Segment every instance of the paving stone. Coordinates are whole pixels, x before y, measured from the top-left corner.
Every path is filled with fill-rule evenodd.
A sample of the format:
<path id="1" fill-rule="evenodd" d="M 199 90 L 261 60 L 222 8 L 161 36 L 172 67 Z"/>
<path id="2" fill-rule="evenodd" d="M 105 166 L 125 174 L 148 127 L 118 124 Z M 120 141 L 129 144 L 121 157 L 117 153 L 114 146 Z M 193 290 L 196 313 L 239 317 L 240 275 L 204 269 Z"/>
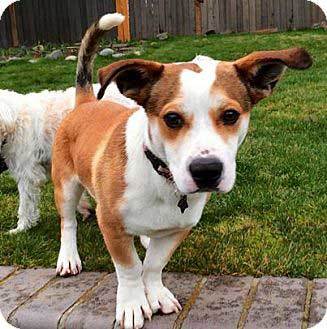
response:
<path id="1" fill-rule="evenodd" d="M 297 279 L 281 278 L 263 277 L 259 282 L 257 293 L 251 306 L 245 326 L 245 329 L 263 329 L 267 328 L 290 329 L 299 329 L 301 326 L 303 316 L 303 312 L 306 296 L 306 279 Z"/>
<path id="2" fill-rule="evenodd" d="M 205 329 L 212 328 L 235 329 L 237 326 L 242 310 L 245 299 L 250 289 L 252 278 L 250 277 L 239 277 L 224 276 L 220 277 L 209 277 L 206 285 L 202 288 L 201 292 L 183 324 L 182 329 Z"/>
<path id="3" fill-rule="evenodd" d="M 62 278 L 57 278 L 36 296 L 18 309 L 10 320 L 11 323 L 15 326 L 26 329 L 57 329 L 58 321 L 66 310 L 70 307 L 89 289 L 93 287 L 104 274 L 98 273 L 91 273 L 83 272 L 79 275 L 74 277 Z"/>
<path id="4" fill-rule="evenodd" d="M 0 266 L 0 281 L 4 279 L 9 275 L 14 272 L 16 268 L 11 266 Z"/>
<path id="5" fill-rule="evenodd" d="M 105 278 L 93 292 L 90 297 L 86 299 L 86 301 L 75 307 L 67 317 L 63 324 L 63 328 L 68 329 L 108 329 L 115 322 L 115 310 L 116 298 L 117 282 L 115 273 L 112 273 Z"/>
<path id="6" fill-rule="evenodd" d="M 26 270 L 19 270 L 15 275 L 11 277 L 0 286 L 0 308 L 5 318 L 7 319 L 9 315 L 16 307 L 20 305 L 24 302 L 34 293 L 41 288 L 53 277 L 55 273 L 53 269 L 28 269 Z"/>
<path id="7" fill-rule="evenodd" d="M 189 274 L 166 273 L 163 276 L 163 281 L 167 288 L 169 288 L 171 291 L 179 301 L 183 307 L 191 295 L 197 283 L 201 278 L 201 277 L 195 275 Z M 153 316 L 151 322 L 145 322 L 144 328 L 149 329 L 169 329 L 173 328 L 174 323 L 179 315 L 174 313 L 169 315 L 157 315 Z"/>
<path id="8" fill-rule="evenodd" d="M 92 295 L 87 300 L 76 307 L 68 316 L 62 326 L 66 329 L 107 329 L 111 327 L 115 320 L 116 295 L 117 285 L 116 276 L 114 273 L 106 277 L 94 291 Z M 190 274 L 183 274 L 165 273 L 163 276 L 163 280 L 167 287 L 171 289 L 182 305 L 187 301 L 200 277 Z M 144 328 L 149 329 L 171 329 L 178 315 L 176 314 L 172 314 L 170 315 L 154 315 L 151 322 L 146 321 Z"/>
<path id="9" fill-rule="evenodd" d="M 318 280 L 314 280 L 314 288 L 311 302 L 310 313 L 310 327 L 318 323 L 322 320 L 326 313 L 327 309 L 327 279 L 316 279 Z"/>

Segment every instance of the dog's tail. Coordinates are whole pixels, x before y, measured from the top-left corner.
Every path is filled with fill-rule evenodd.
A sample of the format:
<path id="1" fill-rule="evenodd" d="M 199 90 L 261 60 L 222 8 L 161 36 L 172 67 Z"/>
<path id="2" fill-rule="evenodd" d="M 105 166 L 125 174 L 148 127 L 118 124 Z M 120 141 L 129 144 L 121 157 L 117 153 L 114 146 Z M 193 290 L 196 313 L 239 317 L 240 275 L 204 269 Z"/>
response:
<path id="1" fill-rule="evenodd" d="M 96 99 L 94 94 L 92 85 L 93 67 L 93 63 L 96 53 L 98 49 L 98 45 L 101 38 L 108 31 L 114 27 L 119 25 L 123 22 L 125 17 L 117 12 L 112 14 L 107 14 L 101 17 L 99 21 L 95 22 L 86 32 L 82 40 L 78 56 L 78 60 L 76 76 L 76 106 L 87 101 L 91 101 Z"/>

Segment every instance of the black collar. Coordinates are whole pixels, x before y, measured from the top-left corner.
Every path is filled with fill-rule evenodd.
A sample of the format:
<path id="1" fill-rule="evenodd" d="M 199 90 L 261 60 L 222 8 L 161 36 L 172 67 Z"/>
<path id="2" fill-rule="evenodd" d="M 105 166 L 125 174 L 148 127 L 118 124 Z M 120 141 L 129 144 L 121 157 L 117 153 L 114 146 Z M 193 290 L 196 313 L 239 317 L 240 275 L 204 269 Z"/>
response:
<path id="1" fill-rule="evenodd" d="M 6 143 L 6 139 L 4 139 L 0 146 L 0 174 L 5 171 L 8 170 L 7 164 L 6 164 L 5 160 L 1 154 L 1 151 L 3 147 Z"/>
<path id="2" fill-rule="evenodd" d="M 174 180 L 172 174 L 169 169 L 165 162 L 164 162 L 150 151 L 147 147 L 144 147 L 144 152 L 146 157 L 151 163 L 154 169 L 158 174 L 158 175 L 162 176 L 168 180 L 169 182 L 174 183 Z M 188 207 L 187 196 L 187 195 L 181 195 L 180 199 L 177 205 L 180 209 L 183 214 Z"/>

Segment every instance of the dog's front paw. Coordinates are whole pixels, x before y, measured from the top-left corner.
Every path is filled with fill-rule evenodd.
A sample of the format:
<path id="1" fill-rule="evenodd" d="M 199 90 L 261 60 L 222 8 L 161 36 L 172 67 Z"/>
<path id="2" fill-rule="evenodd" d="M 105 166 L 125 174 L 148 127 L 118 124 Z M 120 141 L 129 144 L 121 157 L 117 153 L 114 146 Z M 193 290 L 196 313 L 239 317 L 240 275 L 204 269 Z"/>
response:
<path id="1" fill-rule="evenodd" d="M 61 247 L 57 263 L 56 274 L 62 276 L 75 275 L 79 274 L 82 270 L 82 266 L 80 258 L 77 249 L 72 247 L 70 248 L 65 247 Z"/>
<path id="2" fill-rule="evenodd" d="M 38 218 L 31 220 L 21 220 L 20 218 L 17 224 L 17 226 L 15 229 L 11 229 L 8 233 L 12 235 L 14 235 L 18 233 L 24 232 L 32 228 L 38 224 L 39 220 Z"/>
<path id="3" fill-rule="evenodd" d="M 7 232 L 11 235 L 14 235 L 19 233 L 24 232 L 29 229 L 27 228 L 29 227 L 24 228 L 26 227 L 21 227 L 17 226 L 15 229 L 11 229 L 11 230 Z"/>
<path id="4" fill-rule="evenodd" d="M 116 316 L 116 321 L 120 326 L 121 328 L 128 329 L 133 329 L 142 328 L 144 324 L 144 316 L 150 320 L 152 315 L 151 309 L 147 300 L 143 287 L 132 287 L 126 288 L 118 287 L 117 297 Z"/>
<path id="5" fill-rule="evenodd" d="M 153 313 L 155 313 L 160 310 L 165 314 L 173 313 L 174 312 L 179 313 L 182 309 L 182 307 L 178 301 L 174 296 L 167 288 L 161 284 L 159 285 L 151 285 L 146 287 L 146 295 Z"/>

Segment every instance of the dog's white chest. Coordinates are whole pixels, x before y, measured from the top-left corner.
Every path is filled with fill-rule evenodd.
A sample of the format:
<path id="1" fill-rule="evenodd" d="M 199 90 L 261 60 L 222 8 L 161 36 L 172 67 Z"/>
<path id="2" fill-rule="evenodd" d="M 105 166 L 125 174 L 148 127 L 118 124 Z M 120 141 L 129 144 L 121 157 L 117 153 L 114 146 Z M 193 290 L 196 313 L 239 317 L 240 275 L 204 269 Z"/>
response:
<path id="1" fill-rule="evenodd" d="M 141 191 L 136 189 L 130 190 L 125 193 L 124 204 L 121 209 L 125 228 L 128 233 L 135 235 L 141 235 L 156 236 L 168 234 L 171 232 L 177 231 L 195 226 L 198 222 L 200 220 L 205 203 L 205 195 L 200 195 L 188 197 L 188 207 L 183 214 L 177 205 L 179 200 L 178 196 L 172 195 L 158 195 L 154 189 L 150 188 L 146 192 L 146 190 Z"/>
<path id="2" fill-rule="evenodd" d="M 174 189 L 160 176 L 154 171 L 150 162 L 145 158 L 143 150 L 144 134 L 146 127 L 146 115 L 141 109 L 132 115 L 127 125 L 126 134 L 126 150 L 128 159 L 125 173 L 126 189 L 123 198 L 123 203 L 121 207 L 121 211 L 125 228 L 128 233 L 135 235 L 146 235 L 150 236 L 167 234 L 170 232 L 179 230 L 194 226 L 200 219 L 206 200 L 206 194 L 198 194 L 188 196 L 188 206 L 183 215 L 177 204 L 180 199 L 180 195 L 174 193 Z"/>

